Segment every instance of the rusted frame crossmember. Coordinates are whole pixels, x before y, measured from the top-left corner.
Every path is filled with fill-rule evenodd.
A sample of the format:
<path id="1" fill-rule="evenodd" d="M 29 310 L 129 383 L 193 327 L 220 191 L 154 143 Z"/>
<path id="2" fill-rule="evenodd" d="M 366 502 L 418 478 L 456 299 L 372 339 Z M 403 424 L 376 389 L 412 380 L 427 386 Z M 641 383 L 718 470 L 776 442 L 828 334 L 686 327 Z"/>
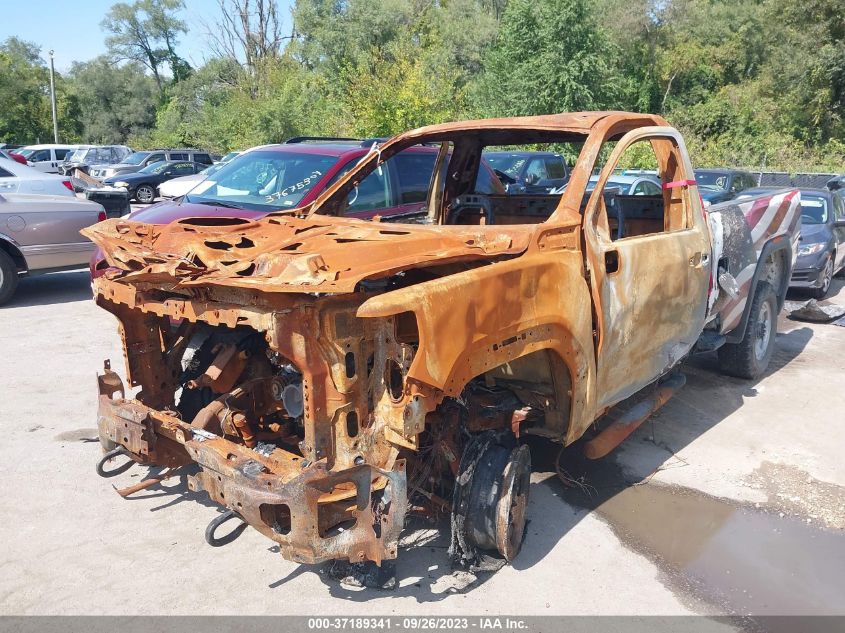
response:
<path id="1" fill-rule="evenodd" d="M 312 462 L 280 448 L 266 455 L 203 430 L 196 429 L 169 413 L 158 411 L 135 401 L 112 397 L 119 389 L 115 388 L 116 375 L 108 370 L 100 379 L 98 422 L 100 437 L 126 448 L 136 461 L 173 467 L 195 463 L 202 469 L 197 475 L 189 477 L 189 487 L 195 491 L 205 490 L 213 500 L 231 509 L 247 523 L 278 544 L 284 557 L 297 562 L 311 564 L 333 559 L 377 562 L 395 558 L 407 505 L 404 460 L 398 460 L 389 472 L 366 464 L 331 473 L 323 462 Z M 338 503 L 336 490 L 355 486 L 345 503 Z M 344 521 L 344 529 L 327 534 L 325 530 Z M 378 510 L 374 511 L 376 492 L 379 496 Z"/>

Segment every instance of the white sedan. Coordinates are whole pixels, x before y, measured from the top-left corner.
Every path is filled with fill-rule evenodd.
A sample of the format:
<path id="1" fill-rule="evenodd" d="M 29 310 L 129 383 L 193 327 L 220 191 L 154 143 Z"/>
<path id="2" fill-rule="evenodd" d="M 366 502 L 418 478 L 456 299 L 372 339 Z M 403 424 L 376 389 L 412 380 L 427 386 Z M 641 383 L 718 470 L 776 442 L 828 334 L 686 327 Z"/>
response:
<path id="1" fill-rule="evenodd" d="M 192 174 L 172 179 L 163 183 L 158 187 L 160 196 L 164 198 L 177 198 L 185 195 L 195 187 L 199 183 L 203 181 L 208 177 L 227 164 L 221 162 L 210 166 L 196 174 Z"/>
<path id="2" fill-rule="evenodd" d="M 0 194 L 12 193 L 57 195 L 75 197 L 73 187 L 69 177 L 43 173 L 31 167 L 22 165 L 14 161 L 0 157 Z"/>

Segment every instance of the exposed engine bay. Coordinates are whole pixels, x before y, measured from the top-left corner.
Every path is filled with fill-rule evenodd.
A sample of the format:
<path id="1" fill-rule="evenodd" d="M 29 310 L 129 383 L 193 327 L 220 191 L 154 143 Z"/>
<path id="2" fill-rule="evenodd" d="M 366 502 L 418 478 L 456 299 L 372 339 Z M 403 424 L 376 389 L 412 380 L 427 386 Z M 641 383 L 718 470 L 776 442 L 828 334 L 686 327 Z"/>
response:
<path id="1" fill-rule="evenodd" d="M 214 520 L 205 534 L 212 546 L 229 542 L 214 533 L 224 521 L 237 517 L 277 542 L 285 558 L 309 564 L 331 559 L 380 562 L 396 557 L 399 534 L 408 513 L 437 517 L 452 515 L 452 551 L 456 560 L 473 565 L 490 552 L 503 561 L 515 557 L 522 540 L 531 456 L 517 441 L 520 433 L 556 434 L 546 421 L 556 419 L 557 403 L 546 352 L 526 361 L 498 367 L 468 382 L 458 397 L 435 397 L 407 378 L 420 344 L 412 312 L 386 318 L 362 319 L 355 316 L 362 297 L 292 298 L 285 310 L 236 316 L 216 310 L 218 322 L 188 319 L 199 304 L 188 296 L 166 298 L 169 315 L 158 315 L 150 293 L 144 314 L 119 302 L 122 289 L 106 279 L 96 281 L 113 299 L 99 302 L 121 320 L 131 386 L 140 388 L 133 399 L 127 400 L 122 380 L 108 368 L 100 380 L 100 435 L 108 452 L 100 469 L 106 475 L 105 463 L 120 453 L 140 463 L 180 468 L 195 463 L 200 467 L 188 478 L 191 490 L 205 491 L 228 511 Z"/>

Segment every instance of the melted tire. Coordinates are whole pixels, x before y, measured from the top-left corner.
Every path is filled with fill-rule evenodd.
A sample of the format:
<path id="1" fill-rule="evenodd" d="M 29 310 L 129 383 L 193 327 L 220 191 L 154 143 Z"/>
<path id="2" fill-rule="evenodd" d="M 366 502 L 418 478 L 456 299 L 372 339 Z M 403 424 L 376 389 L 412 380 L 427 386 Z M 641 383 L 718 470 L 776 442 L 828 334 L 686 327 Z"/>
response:
<path id="1" fill-rule="evenodd" d="M 455 559 L 476 568 L 493 570 L 514 559 L 521 549 L 525 531 L 531 468 L 530 452 L 527 446 L 514 446 L 513 436 L 507 438 L 488 430 L 469 441 L 465 448 L 453 499 L 452 526 L 453 537 L 450 552 Z M 490 558 L 498 556 L 499 564 Z"/>
<path id="2" fill-rule="evenodd" d="M 777 321 L 777 298 L 774 290 L 768 282 L 760 282 L 754 295 L 746 329 L 743 339 L 737 343 L 727 343 L 717 350 L 720 370 L 727 375 L 747 379 L 755 379 L 762 375 L 767 368 L 774 350 Z M 763 355 L 758 354 L 755 349 L 760 333 L 760 322 L 761 312 L 765 310 L 764 304 L 768 304 L 769 313 L 771 317 L 768 327 L 771 328 L 766 346 Z"/>

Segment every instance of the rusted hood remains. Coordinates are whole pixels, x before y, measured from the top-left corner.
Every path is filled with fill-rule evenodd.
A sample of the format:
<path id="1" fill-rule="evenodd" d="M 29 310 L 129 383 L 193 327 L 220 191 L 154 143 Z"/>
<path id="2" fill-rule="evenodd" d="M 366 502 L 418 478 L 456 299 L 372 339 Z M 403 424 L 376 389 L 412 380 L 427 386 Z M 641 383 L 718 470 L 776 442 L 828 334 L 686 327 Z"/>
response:
<path id="1" fill-rule="evenodd" d="M 147 283 L 171 288 L 210 285 L 255 289 L 264 292 L 306 292 L 337 293 L 352 292 L 360 281 L 384 276 L 412 268 L 517 255 L 527 249 L 532 227 L 437 226 L 384 224 L 353 219 L 314 216 L 304 219 L 278 214 L 255 221 L 217 218 L 212 226 L 200 224 L 208 220 L 185 220 L 167 225 L 152 225 L 124 220 L 108 220 L 81 231 L 101 248 L 109 265 L 118 271 L 108 271 L 109 278 L 122 283 Z"/>

